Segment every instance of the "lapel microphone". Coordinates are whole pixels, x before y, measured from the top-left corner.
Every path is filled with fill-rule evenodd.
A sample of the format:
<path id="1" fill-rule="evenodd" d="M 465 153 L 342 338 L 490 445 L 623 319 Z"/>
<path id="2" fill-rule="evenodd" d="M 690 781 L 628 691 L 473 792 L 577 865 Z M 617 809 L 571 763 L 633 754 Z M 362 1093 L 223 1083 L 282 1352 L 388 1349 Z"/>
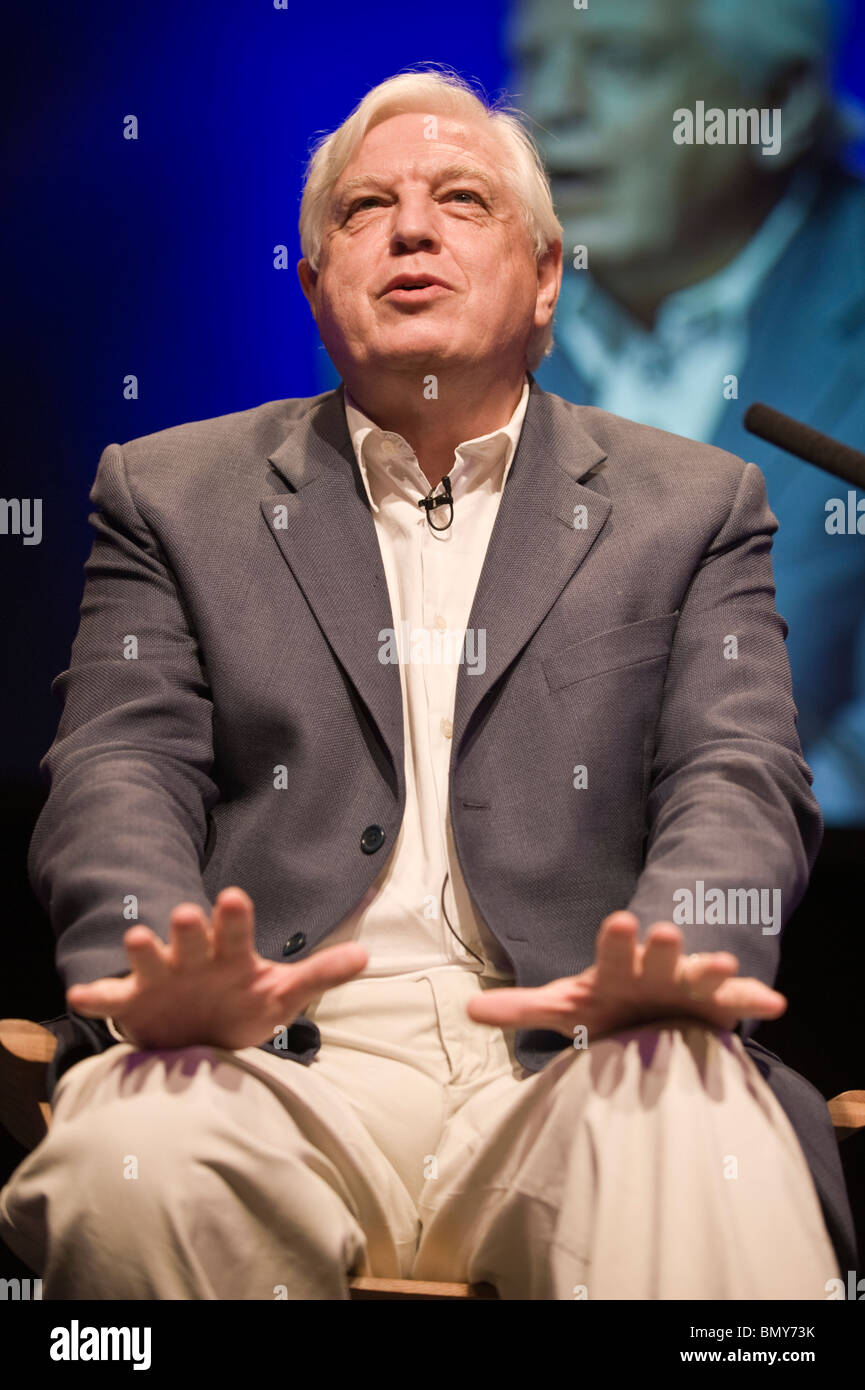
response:
<path id="1" fill-rule="evenodd" d="M 445 488 L 444 494 L 433 498 L 433 493 L 436 485 L 432 488 L 426 497 L 418 501 L 417 505 L 425 509 L 428 523 L 433 531 L 442 531 L 448 529 L 453 521 L 454 507 L 449 475 L 445 475 L 441 481 L 441 485 Z M 448 505 L 450 509 L 449 519 L 444 526 L 433 525 L 431 514 L 434 510 L 443 505 Z"/>

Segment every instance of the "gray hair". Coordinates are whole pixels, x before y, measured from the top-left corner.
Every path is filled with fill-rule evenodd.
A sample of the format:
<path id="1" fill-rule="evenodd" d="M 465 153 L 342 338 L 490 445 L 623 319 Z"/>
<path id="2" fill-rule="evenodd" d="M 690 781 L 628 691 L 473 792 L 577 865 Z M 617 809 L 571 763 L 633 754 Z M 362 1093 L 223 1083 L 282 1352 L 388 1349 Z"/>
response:
<path id="1" fill-rule="evenodd" d="M 376 125 L 394 115 L 417 112 L 485 122 L 502 153 L 501 173 L 518 200 L 535 258 L 540 261 L 556 241 L 560 241 L 564 233 L 555 213 L 549 183 L 539 152 L 517 109 L 498 102 L 491 103 L 453 70 L 441 65 L 426 65 L 396 75 L 372 88 L 334 132 L 320 136 L 313 146 L 306 170 L 300 208 L 299 229 L 302 253 L 314 271 L 318 271 L 323 232 L 334 186 L 367 133 Z M 552 321 L 532 338 L 527 357 L 527 369 L 534 372 L 553 347 Z"/>

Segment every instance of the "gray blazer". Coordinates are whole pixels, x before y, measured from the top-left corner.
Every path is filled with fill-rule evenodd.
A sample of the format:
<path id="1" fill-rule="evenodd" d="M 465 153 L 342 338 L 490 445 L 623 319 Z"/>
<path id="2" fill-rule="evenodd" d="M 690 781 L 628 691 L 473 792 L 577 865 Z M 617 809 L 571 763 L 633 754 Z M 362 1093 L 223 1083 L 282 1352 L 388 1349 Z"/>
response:
<path id="1" fill-rule="evenodd" d="M 353 454 L 340 389 L 309 399 L 281 400 L 105 448 L 91 495 L 95 536 L 70 668 L 54 682 L 65 703 L 58 734 L 43 763 L 52 787 L 30 847 L 31 879 L 58 936 L 57 963 L 66 985 L 128 970 L 122 935 L 135 919 L 166 935 L 171 909 L 182 900 L 209 907 L 220 887 L 239 883 L 256 903 L 258 950 L 268 959 L 302 959 L 359 902 L 395 843 L 406 801 L 399 668 L 379 661 L 380 633 L 393 623 L 375 527 Z M 533 379 L 523 430 L 495 524 L 468 624 L 486 632 L 486 668 L 460 667 L 453 724 L 450 809 L 457 852 L 471 897 L 510 958 L 518 985 L 536 985 L 586 968 L 602 916 L 627 905 L 645 924 L 673 918 L 680 891 L 755 889 L 780 894 L 781 920 L 683 926 L 687 950 L 731 948 L 744 971 L 771 983 L 777 971 L 781 930 L 804 892 L 823 829 L 798 740 L 783 622 L 774 606 L 770 552 L 775 523 L 759 468 L 730 454 L 546 394 Z M 817 1091 L 749 1038 L 746 1043 L 790 1115 L 814 1171 L 833 1238 L 852 1241 L 852 1227 L 827 1109 Z M 61 1029 L 67 1063 L 113 1042 L 104 1027 L 67 1017 Z M 552 1031 L 521 1030 L 516 1055 L 536 1071 L 569 1041 Z M 290 1030 L 287 1060 L 309 1063 L 319 1047 L 318 1029 L 301 1017 Z"/>

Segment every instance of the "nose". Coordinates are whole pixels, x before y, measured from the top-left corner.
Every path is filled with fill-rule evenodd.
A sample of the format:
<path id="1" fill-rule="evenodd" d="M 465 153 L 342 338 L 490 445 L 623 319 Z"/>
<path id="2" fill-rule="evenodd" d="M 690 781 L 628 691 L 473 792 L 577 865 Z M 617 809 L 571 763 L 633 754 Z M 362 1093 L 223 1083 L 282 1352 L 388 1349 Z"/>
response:
<path id="1" fill-rule="evenodd" d="M 436 205 L 429 190 L 418 189 L 404 192 L 395 205 L 391 229 L 390 246 L 392 254 L 405 254 L 421 250 L 436 253 L 442 245 L 436 217 Z"/>

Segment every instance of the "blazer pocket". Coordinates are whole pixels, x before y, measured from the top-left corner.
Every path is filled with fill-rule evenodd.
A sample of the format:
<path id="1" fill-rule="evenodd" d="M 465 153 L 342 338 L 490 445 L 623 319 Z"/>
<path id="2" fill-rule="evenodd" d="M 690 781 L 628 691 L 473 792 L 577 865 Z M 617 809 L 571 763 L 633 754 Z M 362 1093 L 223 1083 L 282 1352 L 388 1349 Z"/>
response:
<path id="1" fill-rule="evenodd" d="M 554 691 L 596 675 L 668 656 L 679 613 L 675 612 L 642 620 L 603 632 L 560 651 L 541 663 L 550 689 Z"/>

